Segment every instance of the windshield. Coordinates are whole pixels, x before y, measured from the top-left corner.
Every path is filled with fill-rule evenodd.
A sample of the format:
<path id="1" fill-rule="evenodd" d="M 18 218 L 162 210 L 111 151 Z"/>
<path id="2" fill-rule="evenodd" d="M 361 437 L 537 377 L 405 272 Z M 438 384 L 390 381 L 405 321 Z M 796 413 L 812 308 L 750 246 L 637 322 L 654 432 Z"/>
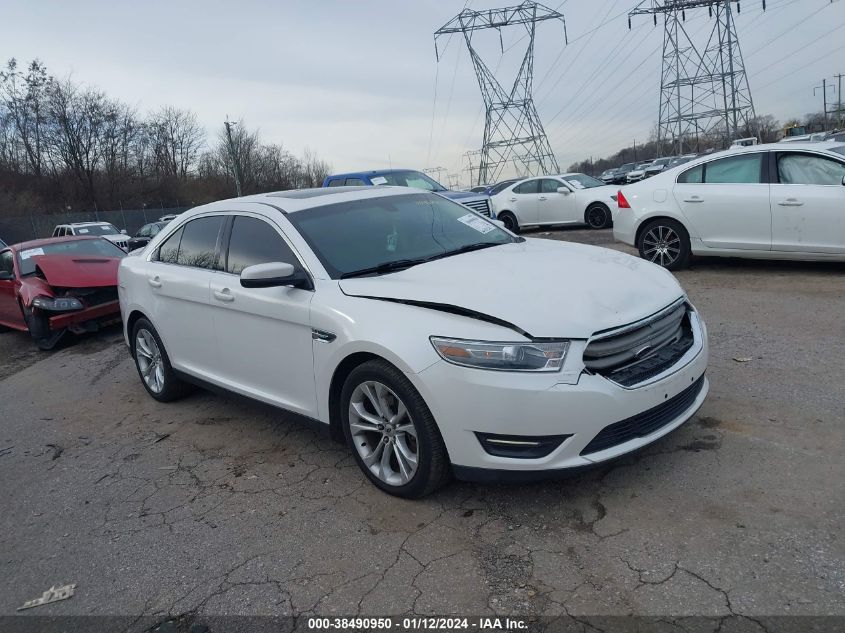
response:
<path id="1" fill-rule="evenodd" d="M 447 256 L 461 249 L 483 248 L 521 241 L 465 207 L 436 195 L 422 193 L 416 194 L 373 198 L 329 205 L 289 214 L 288 218 L 307 242 L 333 279 L 352 275 L 376 267 L 395 265 L 407 267 L 426 260 Z"/>
<path id="2" fill-rule="evenodd" d="M 630 164 L 626 164 L 622 165 L 619 169 L 620 172 L 624 172 L 633 170 L 636 166 L 636 165 L 632 163 Z"/>
<path id="3" fill-rule="evenodd" d="M 436 192 L 446 191 L 446 188 L 423 173 L 415 171 L 398 171 L 371 177 L 371 181 L 376 185 L 389 185 L 418 188 L 429 191 Z"/>
<path id="4" fill-rule="evenodd" d="M 831 151 L 844 155 L 845 155 L 845 145 L 841 146 L 831 148 Z"/>
<path id="5" fill-rule="evenodd" d="M 605 183 L 599 180 L 584 174 L 568 174 L 560 177 L 574 189 L 587 189 L 601 186 L 605 186 Z"/>
<path id="6" fill-rule="evenodd" d="M 112 224 L 102 224 L 100 225 L 90 225 L 74 227 L 74 234 L 79 235 L 92 235 L 96 236 L 105 235 L 112 235 L 120 233 Z"/>
<path id="7" fill-rule="evenodd" d="M 26 276 L 34 273 L 36 264 L 35 257 L 44 255 L 109 257 L 123 257 L 127 254 L 121 249 L 105 239 L 91 239 L 65 241 L 22 250 L 18 252 L 18 264 L 21 276 Z"/>

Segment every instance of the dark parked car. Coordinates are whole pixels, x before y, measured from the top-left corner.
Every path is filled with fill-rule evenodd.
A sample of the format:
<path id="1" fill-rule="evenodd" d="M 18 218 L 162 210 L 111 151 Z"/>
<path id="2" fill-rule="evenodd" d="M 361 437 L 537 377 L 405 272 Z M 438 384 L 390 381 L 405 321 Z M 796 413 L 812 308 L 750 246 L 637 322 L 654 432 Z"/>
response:
<path id="1" fill-rule="evenodd" d="M 121 320 L 117 289 L 117 268 L 125 252 L 113 243 L 101 237 L 78 237 L 74 236 L 36 240 L 8 246 L 0 250 L 0 326 L 28 332 L 42 350 L 51 350 L 66 332 L 80 333 L 96 331 L 103 325 Z"/>
<path id="2" fill-rule="evenodd" d="M 613 183 L 618 184 L 627 184 L 627 174 L 637 168 L 637 163 L 627 163 L 618 168 L 615 173 Z"/>
<path id="3" fill-rule="evenodd" d="M 127 250 L 130 251 L 145 247 L 149 242 L 162 228 L 168 224 L 168 221 L 160 221 L 143 225 L 135 235 L 128 240 Z"/>

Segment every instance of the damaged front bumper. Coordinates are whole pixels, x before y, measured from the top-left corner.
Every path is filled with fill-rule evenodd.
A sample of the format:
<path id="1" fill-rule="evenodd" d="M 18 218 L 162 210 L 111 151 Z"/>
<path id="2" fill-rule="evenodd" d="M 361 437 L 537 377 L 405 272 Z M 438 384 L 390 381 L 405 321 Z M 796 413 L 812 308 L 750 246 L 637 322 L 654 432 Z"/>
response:
<path id="1" fill-rule="evenodd" d="M 120 307 L 118 299 L 79 310 L 57 314 L 49 318 L 50 329 L 54 331 L 69 330 L 75 333 L 93 332 L 107 325 L 120 322 Z"/>

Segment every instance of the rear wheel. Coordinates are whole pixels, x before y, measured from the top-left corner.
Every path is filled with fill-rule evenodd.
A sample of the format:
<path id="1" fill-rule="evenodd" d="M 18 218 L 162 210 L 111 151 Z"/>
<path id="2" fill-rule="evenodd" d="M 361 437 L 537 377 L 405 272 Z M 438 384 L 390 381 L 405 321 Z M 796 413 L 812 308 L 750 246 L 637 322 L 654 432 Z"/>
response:
<path id="1" fill-rule="evenodd" d="M 669 270 L 677 270 L 687 266 L 690 258 L 691 250 L 689 236 L 686 230 L 679 222 L 666 218 L 651 221 L 640 232 L 637 245 L 641 257 L 651 262 L 659 265 Z"/>
<path id="2" fill-rule="evenodd" d="M 355 459 L 361 469 L 371 482 L 384 491 L 404 498 L 419 498 L 431 493 L 448 481 L 451 471 L 448 455 L 433 416 L 421 396 L 401 372 L 384 360 L 373 360 L 365 363 L 353 370 L 345 381 L 341 394 L 341 411 L 343 428 L 348 443 L 352 446 Z"/>
<path id="3" fill-rule="evenodd" d="M 520 229 L 518 221 L 516 217 L 512 212 L 508 211 L 504 211 L 499 214 L 498 218 L 505 226 L 505 228 L 513 233 L 519 233 Z"/>
<path id="4" fill-rule="evenodd" d="M 131 340 L 131 351 L 140 377 L 143 385 L 149 394 L 155 399 L 162 402 L 168 402 L 176 400 L 187 394 L 192 389 L 189 385 L 177 377 L 171 365 L 163 344 L 156 330 L 147 319 L 141 318 L 134 324 Z"/>
<path id="5" fill-rule="evenodd" d="M 586 222 L 591 229 L 603 229 L 608 227 L 611 223 L 611 214 L 609 209 L 606 205 L 600 204 L 594 204 L 588 208 L 585 214 L 585 218 Z"/>

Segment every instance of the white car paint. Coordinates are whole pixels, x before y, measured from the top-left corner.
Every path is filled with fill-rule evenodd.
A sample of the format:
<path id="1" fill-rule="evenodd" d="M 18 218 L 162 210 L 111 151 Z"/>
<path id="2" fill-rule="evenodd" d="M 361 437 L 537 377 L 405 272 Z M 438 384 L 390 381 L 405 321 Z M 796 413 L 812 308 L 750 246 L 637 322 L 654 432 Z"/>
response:
<path id="1" fill-rule="evenodd" d="M 334 279 L 289 218 L 324 205 L 396 196 L 427 195 L 404 188 L 326 189 L 318 198 L 285 197 L 285 193 L 252 196 L 210 204 L 185 212 L 163 229 L 138 256 L 124 258 L 119 269 L 119 294 L 127 344 L 131 320 L 142 314 L 157 329 L 174 369 L 211 384 L 332 425 L 331 382 L 342 362 L 361 351 L 384 359 L 404 373 L 431 410 L 454 467 L 530 472 L 590 465 L 643 447 L 690 419 L 706 397 L 707 337 L 703 323 L 691 305 L 686 308 L 694 341 L 684 356 L 657 374 L 627 387 L 585 368 L 583 353 L 590 341 L 608 331 L 644 320 L 687 299 L 674 277 L 659 267 L 619 252 L 584 245 L 529 239 L 440 259 L 388 274 L 348 279 Z M 243 288 L 234 274 L 155 261 L 159 245 L 194 219 L 222 214 L 258 218 L 283 237 L 313 281 L 313 291 L 291 287 Z M 571 341 L 561 370 L 542 373 L 468 368 L 444 361 L 429 341 L 432 336 L 471 340 L 528 342 L 535 338 Z M 602 428 L 663 404 L 690 387 L 695 380 L 701 384 L 700 393 L 660 428 L 588 456 L 579 454 Z M 572 435 L 549 455 L 529 459 L 495 456 L 484 450 L 475 432 L 531 436 L 553 434 Z M 321 332 L 335 336 L 332 341 L 318 340 Z"/>
<path id="2" fill-rule="evenodd" d="M 55 237 L 61 235 L 88 236 L 95 235 L 108 240 L 124 250 L 128 249 L 128 237 L 125 233 L 118 230 L 115 226 L 110 223 L 104 222 L 80 222 L 57 225 L 54 229 L 52 236 Z M 96 229 L 104 229 L 116 231 L 115 233 L 103 234 Z"/>
<path id="3" fill-rule="evenodd" d="M 571 179 L 583 174 L 568 173 L 560 175 L 527 178 L 513 184 L 491 197 L 493 209 L 497 218 L 502 219 L 502 213 L 514 213 L 520 227 L 527 227 L 545 225 L 586 224 L 585 213 L 593 204 L 599 203 L 605 206 L 611 213 L 616 204 L 614 196 L 619 188 L 611 185 L 605 185 L 586 188 Z M 536 192 L 522 193 L 523 188 L 531 187 L 532 183 L 541 190 Z M 554 183 L 543 189 L 544 181 Z"/>
<path id="4" fill-rule="evenodd" d="M 614 212 L 614 238 L 633 247 L 647 222 L 661 218 L 670 218 L 681 223 L 689 235 L 692 254 L 699 255 L 808 260 L 845 260 L 845 187 L 842 182 L 781 184 L 777 161 L 786 156 L 801 155 L 839 165 L 845 175 L 845 145 L 837 142 L 769 144 L 734 148 L 694 160 L 664 172 L 640 183 L 622 188 L 621 193 L 632 208 L 617 208 Z M 757 183 L 690 183 L 682 182 L 693 169 L 732 157 L 758 155 L 771 166 Z"/>

